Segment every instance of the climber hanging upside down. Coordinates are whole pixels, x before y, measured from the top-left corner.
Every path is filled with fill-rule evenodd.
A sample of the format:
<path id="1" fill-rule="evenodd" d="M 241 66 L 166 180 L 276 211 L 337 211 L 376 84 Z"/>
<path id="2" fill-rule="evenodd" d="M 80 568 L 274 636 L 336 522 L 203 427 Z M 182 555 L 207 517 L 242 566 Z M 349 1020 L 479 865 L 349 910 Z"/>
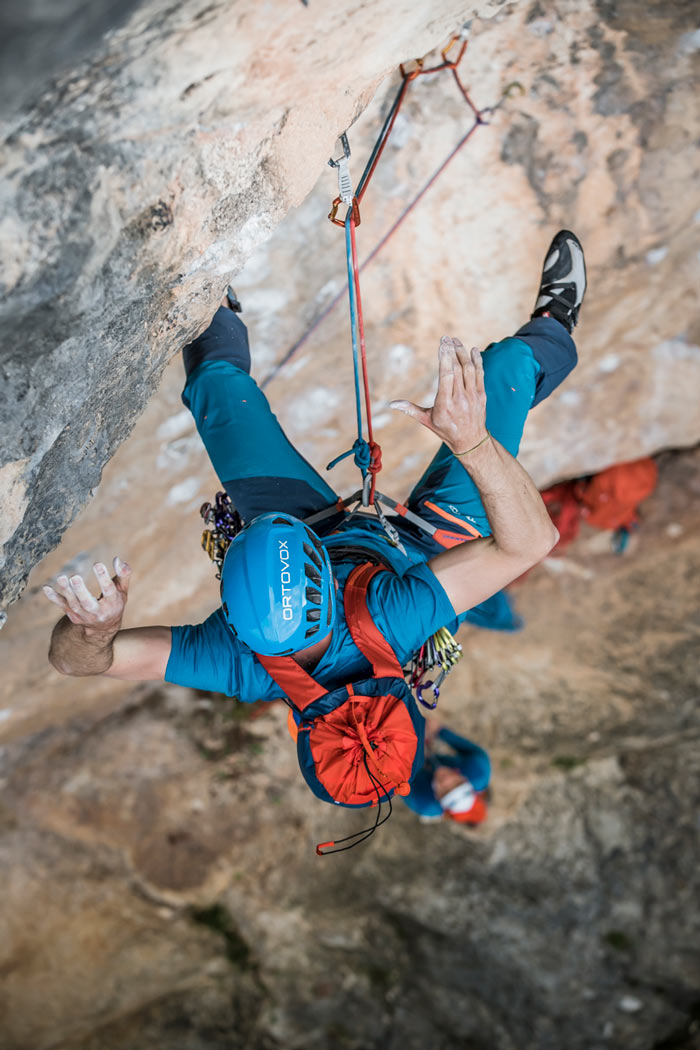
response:
<path id="1" fill-rule="evenodd" d="M 466 348 L 459 339 L 443 336 L 439 349 L 439 382 L 434 404 L 428 408 L 397 400 L 391 406 L 411 416 L 441 439 L 441 446 L 411 494 L 406 506 L 438 529 L 436 540 L 397 514 L 392 520 L 406 553 L 391 545 L 376 516 L 333 513 L 313 532 L 302 520 L 338 502 L 338 495 L 290 443 L 251 374 L 247 329 L 227 298 L 206 331 L 184 349 L 186 382 L 183 394 L 220 480 L 246 525 L 228 549 L 222 572 L 222 605 L 203 623 L 193 626 L 121 628 L 132 569 L 116 558 L 114 577 L 101 562 L 93 568 L 102 592 L 96 600 L 80 576 L 62 576 L 44 592 L 65 613 L 54 629 L 48 658 L 60 673 L 79 676 L 100 674 L 127 680 L 161 680 L 253 701 L 285 697 L 274 662 L 285 657 L 325 691 L 369 677 L 370 665 L 349 626 L 343 599 L 349 575 L 360 563 L 373 562 L 392 570 L 376 572 L 367 583 L 364 599 L 370 620 L 403 666 L 430 635 L 445 625 L 454 631 L 467 613 L 545 557 L 558 538 L 535 485 L 516 459 L 528 410 L 548 396 L 572 370 L 578 358 L 572 335 L 586 287 L 585 266 L 580 241 L 569 231 L 560 231 L 549 247 L 532 318 L 513 336 L 480 350 Z M 422 752 L 413 763 L 414 771 L 422 766 Z"/>

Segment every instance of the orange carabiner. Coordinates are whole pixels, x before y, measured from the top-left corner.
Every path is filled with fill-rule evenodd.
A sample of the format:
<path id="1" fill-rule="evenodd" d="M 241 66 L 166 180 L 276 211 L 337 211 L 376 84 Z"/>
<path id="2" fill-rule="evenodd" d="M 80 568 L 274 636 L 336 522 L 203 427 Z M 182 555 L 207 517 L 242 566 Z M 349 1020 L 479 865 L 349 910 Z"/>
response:
<path id="1" fill-rule="evenodd" d="M 331 209 L 328 215 L 329 220 L 338 226 L 345 227 L 345 221 L 336 217 L 341 201 L 341 197 L 339 196 L 334 199 Z M 353 197 L 351 205 L 353 221 L 356 227 L 361 224 L 359 205 L 356 197 Z"/>
<path id="2" fill-rule="evenodd" d="M 460 62 L 467 46 L 467 39 L 461 34 L 456 34 L 450 41 L 441 53 L 446 68 L 455 69 Z M 448 54 L 452 47 L 461 40 L 462 44 L 457 58 L 451 61 L 448 58 Z"/>

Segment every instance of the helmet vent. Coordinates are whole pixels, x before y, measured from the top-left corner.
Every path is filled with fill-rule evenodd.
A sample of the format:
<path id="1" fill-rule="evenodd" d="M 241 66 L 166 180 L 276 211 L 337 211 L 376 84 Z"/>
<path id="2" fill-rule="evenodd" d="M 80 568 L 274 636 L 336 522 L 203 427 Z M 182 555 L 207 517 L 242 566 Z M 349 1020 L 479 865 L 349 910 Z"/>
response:
<path id="1" fill-rule="evenodd" d="M 319 629 L 318 625 L 313 625 L 307 629 L 305 633 L 305 637 L 308 638 L 312 636 L 317 633 Z"/>
<path id="2" fill-rule="evenodd" d="M 321 572 L 309 563 L 305 563 L 304 567 L 306 576 L 308 580 L 320 587 L 321 583 Z"/>
<path id="3" fill-rule="evenodd" d="M 317 624 L 320 620 L 321 616 L 321 610 L 317 608 L 312 608 L 314 609 L 309 609 L 306 615 L 306 618 L 308 622 Z"/>
<path id="4" fill-rule="evenodd" d="M 320 573 L 322 571 L 323 563 L 317 552 L 311 544 L 303 543 L 303 549 L 305 554 L 316 566 Z"/>
<path id="5" fill-rule="evenodd" d="M 306 531 L 309 538 L 311 542 L 316 549 L 323 558 L 325 551 L 317 535 L 310 529 L 306 526 Z"/>
<path id="6" fill-rule="evenodd" d="M 321 592 L 317 589 L 311 587 L 307 587 L 305 593 L 307 599 L 316 605 L 322 605 L 322 597 Z"/>
<path id="7" fill-rule="evenodd" d="M 288 527 L 292 527 L 293 529 L 293 524 L 285 518 L 279 517 L 273 520 L 272 525 L 284 525 Z"/>

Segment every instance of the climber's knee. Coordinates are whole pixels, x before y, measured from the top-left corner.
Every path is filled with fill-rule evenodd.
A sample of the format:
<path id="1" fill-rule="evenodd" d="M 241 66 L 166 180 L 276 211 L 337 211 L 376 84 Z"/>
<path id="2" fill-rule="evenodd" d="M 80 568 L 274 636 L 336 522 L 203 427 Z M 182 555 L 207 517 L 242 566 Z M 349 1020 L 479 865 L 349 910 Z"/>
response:
<path id="1" fill-rule="evenodd" d="M 527 343 L 540 367 L 536 382 L 536 388 L 533 407 L 549 395 L 568 375 L 577 364 L 577 351 L 573 338 L 562 324 L 550 317 L 537 317 L 532 319 L 516 333 L 517 338 Z"/>

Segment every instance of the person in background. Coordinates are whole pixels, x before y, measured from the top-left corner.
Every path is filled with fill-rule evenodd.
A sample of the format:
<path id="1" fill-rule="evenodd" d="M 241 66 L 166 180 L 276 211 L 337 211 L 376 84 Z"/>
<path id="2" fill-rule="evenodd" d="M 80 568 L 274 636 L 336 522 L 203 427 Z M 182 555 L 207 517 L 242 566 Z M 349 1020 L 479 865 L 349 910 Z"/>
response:
<path id="1" fill-rule="evenodd" d="M 491 766 L 487 753 L 475 743 L 433 720 L 426 722 L 425 763 L 412 782 L 410 794 L 403 798 L 404 803 L 424 821 L 447 819 L 473 827 L 483 822 L 487 816 L 487 805 Z"/>

